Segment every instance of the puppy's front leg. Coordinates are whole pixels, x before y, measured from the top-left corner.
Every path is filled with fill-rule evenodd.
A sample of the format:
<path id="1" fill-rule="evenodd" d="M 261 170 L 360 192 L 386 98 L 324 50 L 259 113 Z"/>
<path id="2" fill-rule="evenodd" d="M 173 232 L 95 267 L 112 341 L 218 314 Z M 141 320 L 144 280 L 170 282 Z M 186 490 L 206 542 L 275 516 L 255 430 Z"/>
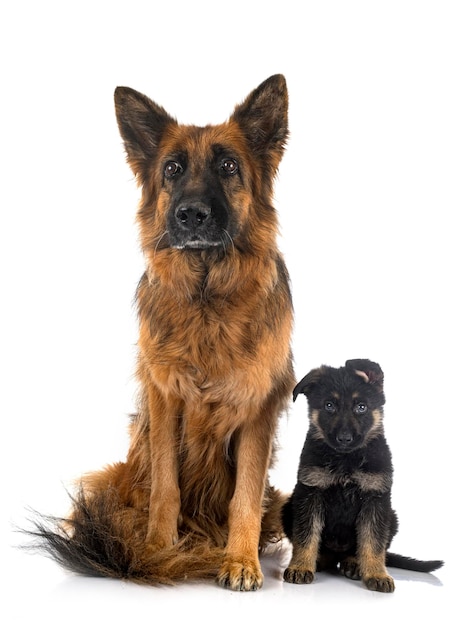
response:
<path id="1" fill-rule="evenodd" d="M 243 425 L 238 435 L 236 484 L 234 494 L 229 506 L 229 535 L 224 560 L 217 578 L 219 585 L 235 590 L 247 591 L 259 589 L 263 583 L 263 576 L 259 561 L 258 552 L 261 527 L 263 498 L 271 452 L 274 429 L 271 424 L 268 428 L 268 416 L 261 415 L 250 423 Z"/>
<path id="2" fill-rule="evenodd" d="M 287 531 L 293 547 L 292 557 L 289 565 L 284 572 L 283 577 L 286 582 L 298 584 L 307 584 L 313 582 L 315 576 L 316 564 L 320 543 L 324 519 L 323 499 L 318 488 L 308 486 L 298 482 L 290 499 L 287 504 L 291 509 L 287 517 L 292 520 L 292 528 Z"/>
<path id="3" fill-rule="evenodd" d="M 146 541 L 148 549 L 151 552 L 173 545 L 178 540 L 178 521 L 180 510 L 180 493 L 178 481 L 178 461 L 177 452 L 179 407 L 176 403 L 164 399 L 154 384 L 150 382 L 147 387 L 149 414 L 149 431 L 151 488 L 149 506 L 149 517 Z"/>
<path id="4" fill-rule="evenodd" d="M 359 515 L 357 529 L 359 575 L 367 587 L 371 590 L 383 592 L 393 592 L 395 587 L 394 581 L 387 571 L 385 564 L 387 547 L 389 539 L 387 534 L 390 527 L 389 519 L 390 507 L 388 496 L 374 498 L 365 503 Z"/>

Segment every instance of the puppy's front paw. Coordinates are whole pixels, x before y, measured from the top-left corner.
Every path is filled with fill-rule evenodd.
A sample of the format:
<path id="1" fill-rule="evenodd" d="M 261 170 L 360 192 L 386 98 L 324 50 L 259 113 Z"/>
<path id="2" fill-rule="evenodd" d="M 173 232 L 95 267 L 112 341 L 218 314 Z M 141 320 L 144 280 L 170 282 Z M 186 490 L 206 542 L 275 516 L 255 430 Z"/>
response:
<path id="1" fill-rule="evenodd" d="M 217 581 L 220 586 L 236 591 L 253 591 L 262 587 L 263 581 L 263 575 L 259 563 L 249 559 L 242 558 L 235 560 L 225 559 L 217 577 Z"/>
<path id="2" fill-rule="evenodd" d="M 358 561 L 353 557 L 348 557 L 340 563 L 340 572 L 345 576 L 351 579 L 356 580 L 361 580 L 360 567 Z"/>
<path id="3" fill-rule="evenodd" d="M 312 583 L 315 577 L 314 571 L 306 569 L 301 569 L 292 567 L 288 567 L 284 572 L 283 577 L 285 582 L 297 584 L 308 584 Z"/>
<path id="4" fill-rule="evenodd" d="M 394 580 L 388 575 L 381 575 L 379 576 L 375 576 L 364 578 L 363 577 L 363 581 L 367 588 L 373 591 L 377 591 L 386 593 L 390 593 L 394 591 L 395 587 Z"/>

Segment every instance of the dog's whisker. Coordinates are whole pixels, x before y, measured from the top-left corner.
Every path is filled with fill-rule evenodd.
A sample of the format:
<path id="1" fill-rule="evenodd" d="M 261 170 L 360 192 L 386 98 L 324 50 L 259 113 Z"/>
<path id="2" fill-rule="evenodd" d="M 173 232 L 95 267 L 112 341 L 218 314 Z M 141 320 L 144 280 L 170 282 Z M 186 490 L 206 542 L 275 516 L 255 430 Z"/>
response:
<path id="1" fill-rule="evenodd" d="M 164 237 L 168 235 L 168 230 L 165 230 L 158 238 L 154 247 L 154 254 L 157 254 L 160 244 Z"/>
<path id="2" fill-rule="evenodd" d="M 224 229 L 223 230 L 222 244 L 225 249 L 226 249 L 226 240 L 228 240 L 228 241 L 232 247 L 232 251 L 235 252 L 235 247 L 233 239 L 228 230 Z"/>

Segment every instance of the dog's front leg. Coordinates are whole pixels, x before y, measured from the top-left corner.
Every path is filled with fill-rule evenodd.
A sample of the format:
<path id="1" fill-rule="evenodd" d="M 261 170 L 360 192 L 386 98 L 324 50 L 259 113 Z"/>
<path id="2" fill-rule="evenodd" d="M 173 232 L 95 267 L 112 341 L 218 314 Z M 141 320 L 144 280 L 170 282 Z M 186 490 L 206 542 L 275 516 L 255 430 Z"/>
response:
<path id="1" fill-rule="evenodd" d="M 317 558 L 319 553 L 321 536 L 324 523 L 324 508 L 322 492 L 319 488 L 305 485 L 301 482 L 298 482 L 290 499 L 287 504 L 292 509 L 289 516 L 292 521 L 292 526 L 288 531 L 293 548 L 291 560 L 283 575 L 284 581 L 297 584 L 307 584 L 313 582 L 315 575 Z"/>
<path id="2" fill-rule="evenodd" d="M 217 579 L 220 585 L 235 590 L 247 591 L 259 589 L 263 583 L 263 575 L 260 566 L 258 552 L 261 527 L 263 498 L 271 452 L 274 429 L 272 425 L 268 426 L 268 416 L 261 416 L 250 423 L 242 426 L 238 436 L 237 459 L 237 470 L 235 490 L 229 506 L 229 535 L 224 560 Z"/>
<path id="3" fill-rule="evenodd" d="M 385 564 L 387 547 L 389 540 L 387 533 L 390 527 L 389 518 L 391 510 L 387 495 L 373 498 L 365 503 L 358 518 L 357 531 L 358 548 L 357 553 L 359 569 L 359 575 L 367 587 L 371 590 L 383 592 L 393 592 L 395 587 L 394 581 L 387 571 Z"/>
<path id="4" fill-rule="evenodd" d="M 178 479 L 178 460 L 177 451 L 178 431 L 178 418 L 179 412 L 177 404 L 163 397 L 154 384 L 150 382 L 147 389 L 149 412 L 150 477 L 151 482 L 148 529 L 146 540 L 148 550 L 152 552 L 173 545 L 178 540 L 178 521 L 180 510 L 180 493 Z"/>

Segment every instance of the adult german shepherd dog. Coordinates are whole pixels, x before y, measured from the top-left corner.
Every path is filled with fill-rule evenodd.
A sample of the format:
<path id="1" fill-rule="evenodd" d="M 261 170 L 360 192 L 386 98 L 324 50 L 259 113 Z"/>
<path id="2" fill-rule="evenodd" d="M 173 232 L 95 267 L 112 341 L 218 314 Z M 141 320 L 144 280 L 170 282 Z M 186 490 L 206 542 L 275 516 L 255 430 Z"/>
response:
<path id="1" fill-rule="evenodd" d="M 297 483 L 291 497 L 283 507 L 283 522 L 286 533 L 293 543 L 293 558 L 284 573 L 284 581 L 294 583 L 312 583 L 316 570 L 340 567 L 340 571 L 349 578 L 362 580 L 371 591 L 394 592 L 394 582 L 385 565 L 423 572 L 430 572 L 442 566 L 443 561 L 423 561 L 395 554 L 387 551 L 398 528 L 397 516 L 391 505 L 391 491 L 393 470 L 390 450 L 384 435 L 383 420 L 384 390 L 384 375 L 378 363 L 365 359 L 348 360 L 343 368 L 323 366 L 308 373 L 294 388 L 294 400 L 301 392 L 308 398 L 310 425 L 301 455 Z"/>
<path id="2" fill-rule="evenodd" d="M 277 216 L 272 204 L 273 181 L 288 137 L 288 96 L 284 76 L 276 75 L 267 79 L 236 107 L 226 123 L 202 127 L 182 125 L 149 98 L 127 87 L 117 87 L 115 94 L 116 113 L 129 164 L 142 190 L 138 219 L 146 268 L 137 290 L 139 322 L 139 351 L 137 371 L 141 391 L 138 409 L 130 424 L 130 444 L 127 458 L 81 478 L 69 519 L 38 521 L 32 532 L 44 549 L 65 567 L 82 574 L 113 577 L 154 584 L 216 576 L 219 585 L 235 590 L 257 590 L 263 583 L 258 550 L 280 536 L 282 495 L 267 483 L 278 416 L 286 407 L 295 383 L 290 342 L 293 315 L 287 270 L 277 247 Z"/>

